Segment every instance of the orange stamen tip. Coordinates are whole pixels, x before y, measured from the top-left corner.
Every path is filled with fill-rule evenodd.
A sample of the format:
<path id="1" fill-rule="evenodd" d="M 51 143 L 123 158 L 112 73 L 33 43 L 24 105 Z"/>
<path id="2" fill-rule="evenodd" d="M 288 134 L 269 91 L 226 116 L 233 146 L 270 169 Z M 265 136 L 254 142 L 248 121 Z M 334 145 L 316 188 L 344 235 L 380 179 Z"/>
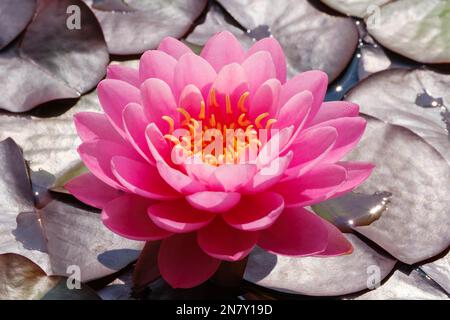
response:
<path id="1" fill-rule="evenodd" d="M 264 128 L 268 129 L 275 123 L 278 121 L 275 119 L 269 119 L 266 123 L 266 127 Z"/>
<path id="2" fill-rule="evenodd" d="M 238 109 L 243 113 L 247 112 L 246 108 L 245 107 L 245 102 L 250 93 L 247 91 L 243 93 L 239 99 L 238 104 Z"/>
<path id="3" fill-rule="evenodd" d="M 201 120 L 205 119 L 205 112 L 206 114 L 205 107 L 205 102 L 203 101 L 201 101 L 200 106 L 199 120 L 200 118 Z"/>
<path id="4" fill-rule="evenodd" d="M 226 112 L 227 114 L 231 114 L 233 113 L 232 110 L 230 98 L 230 97 L 227 93 L 226 98 Z"/>
<path id="5" fill-rule="evenodd" d="M 169 127 L 169 134 L 172 134 L 174 130 L 174 120 L 169 116 L 162 116 L 162 119 L 168 123 Z"/>
<path id="6" fill-rule="evenodd" d="M 255 124 L 258 129 L 262 128 L 261 121 L 265 118 L 269 116 L 269 114 L 270 113 L 266 112 L 261 114 L 255 119 Z"/>

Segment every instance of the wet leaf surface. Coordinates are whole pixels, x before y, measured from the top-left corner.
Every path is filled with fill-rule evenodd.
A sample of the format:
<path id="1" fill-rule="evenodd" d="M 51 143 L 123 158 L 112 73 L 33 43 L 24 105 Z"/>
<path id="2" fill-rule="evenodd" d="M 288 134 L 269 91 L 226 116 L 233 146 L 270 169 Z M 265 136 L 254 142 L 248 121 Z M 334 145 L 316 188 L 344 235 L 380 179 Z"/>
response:
<path id="1" fill-rule="evenodd" d="M 177 38 L 182 37 L 191 27 L 193 23 L 202 12 L 206 4 L 207 0 L 175 0 L 169 1 L 161 0 L 145 1 L 141 0 L 115 1 L 106 1 L 84 0 L 92 9 L 101 24 L 110 53 L 119 55 L 143 53 L 146 50 L 156 48 L 161 40 L 168 35 Z"/>
<path id="2" fill-rule="evenodd" d="M 36 6 L 36 0 L 24 0 L 20 1 L 20 3 L 16 0 L 4 0 L 0 2 L 0 50 L 7 45 L 21 33 L 31 19 L 34 13 Z"/>
<path id="3" fill-rule="evenodd" d="M 425 63 L 450 63 L 450 4 L 448 1 L 434 0 L 425 1 L 419 0 L 397 0 L 382 6 L 379 11 L 374 11 L 372 15 L 366 18 L 368 22 L 368 30 L 371 35 L 384 46 L 389 49 L 402 55 L 414 60 Z"/>
<path id="4" fill-rule="evenodd" d="M 425 69 L 404 70 L 394 69 L 377 73 L 364 80 L 349 92 L 345 99 L 359 104 L 363 113 L 377 118 L 389 123 L 405 127 L 417 134 L 437 150 L 450 163 L 450 141 L 449 137 L 450 119 L 448 108 L 450 104 L 450 75 L 439 73 Z"/>
<path id="5" fill-rule="evenodd" d="M 324 3 L 330 7 L 342 13 L 343 14 L 362 18 L 370 14 L 375 10 L 376 10 L 376 6 L 380 6 L 387 3 L 393 0 L 320 0 Z"/>
<path id="6" fill-rule="evenodd" d="M 375 119 L 369 119 L 367 128 L 362 140 L 358 146 L 351 154 L 351 159 L 373 162 L 376 167 L 370 178 L 356 190 L 361 192 L 370 193 L 387 189 L 392 195 L 386 212 L 369 226 L 354 227 L 357 231 L 372 240 L 398 259 L 408 264 L 413 264 L 437 255 L 447 248 L 450 243 L 450 215 L 448 211 L 450 207 L 450 190 L 447 185 L 450 180 L 450 167 L 443 157 L 420 137 L 407 129 L 395 125 L 387 124 Z"/>
<path id="7" fill-rule="evenodd" d="M 30 260 L 19 255 L 13 254 L 2 254 L 0 257 L 0 300 L 18 300 L 34 300 L 38 299 L 49 300 L 99 300 L 100 298 L 95 292 L 86 285 L 80 283 L 78 288 L 69 289 L 67 282 L 67 278 L 56 276 L 47 276 L 41 268 Z"/>
<path id="8" fill-rule="evenodd" d="M 422 265 L 420 268 L 423 271 L 438 284 L 450 295 L 450 281 L 449 283 L 450 275 L 450 254 L 448 251 L 445 256 L 434 261 Z"/>
<path id="9" fill-rule="evenodd" d="M 203 46 L 205 40 L 219 29 L 226 29 L 232 32 L 240 39 L 245 35 L 255 40 L 272 35 L 279 41 L 283 48 L 287 59 L 288 67 L 288 78 L 300 72 L 313 69 L 320 69 L 325 71 L 329 76 L 330 83 L 343 71 L 350 61 L 357 46 L 358 34 L 354 22 L 350 18 L 332 16 L 318 10 L 306 0 L 296 1 L 284 1 L 274 5 L 273 1 L 266 0 L 248 1 L 226 0 L 228 1 L 218 1 L 239 24 L 244 31 L 239 30 L 236 26 L 226 26 L 225 18 L 220 18 L 219 13 L 212 5 L 209 17 L 204 24 L 197 27 L 187 40 Z M 243 45 L 250 46 L 248 39 Z"/>
<path id="10" fill-rule="evenodd" d="M 271 289 L 287 293 L 317 296 L 334 296 L 347 294 L 367 289 L 368 267 L 375 266 L 379 268 L 381 280 L 386 277 L 394 267 L 396 261 L 385 255 L 377 252 L 354 235 L 348 233 L 347 237 L 352 243 L 354 250 L 352 254 L 338 257 L 329 257 L 325 258 L 315 257 L 298 258 L 271 254 L 258 248 L 251 253 L 245 274 L 244 279 L 252 283 Z"/>
<path id="11" fill-rule="evenodd" d="M 4 84 L 0 98 L 0 109 L 16 112 L 22 112 L 27 111 L 43 103 L 54 100 L 72 98 L 77 98 L 94 87 L 104 76 L 109 57 L 100 27 L 95 17 L 86 5 L 80 0 L 74 1 L 64 0 L 58 1 L 38 0 L 37 10 L 33 19 L 20 39 L 0 52 L 0 81 Z M 66 24 L 68 19 L 67 8 L 74 3 L 79 6 L 83 20 L 81 29 L 69 29 Z"/>

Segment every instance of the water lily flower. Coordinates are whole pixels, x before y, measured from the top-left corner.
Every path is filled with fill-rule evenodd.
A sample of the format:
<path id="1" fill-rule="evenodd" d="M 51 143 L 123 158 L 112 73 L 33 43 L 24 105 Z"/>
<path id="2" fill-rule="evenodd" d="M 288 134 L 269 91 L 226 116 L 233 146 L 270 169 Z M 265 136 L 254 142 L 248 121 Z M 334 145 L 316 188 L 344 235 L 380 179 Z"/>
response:
<path id="1" fill-rule="evenodd" d="M 327 75 L 320 71 L 307 71 L 286 81 L 286 63 L 282 48 L 274 38 L 261 39 L 246 52 L 230 32 L 219 32 L 208 41 L 199 56 L 173 37 L 164 39 L 156 50 L 145 51 L 140 60 L 139 70 L 117 65 L 108 68 L 107 78 L 98 84 L 98 95 L 104 113 L 83 112 L 75 116 L 76 129 L 82 141 L 77 152 L 90 172 L 71 180 L 65 187 L 80 200 L 101 210 L 104 224 L 115 233 L 127 238 L 146 241 L 161 241 L 157 260 L 161 276 L 173 287 L 187 288 L 201 284 L 215 273 L 222 261 L 236 261 L 245 258 L 256 245 L 272 253 L 299 257 L 308 256 L 333 256 L 352 253 L 352 246 L 337 228 L 304 207 L 341 195 L 352 190 L 368 178 L 374 166 L 369 163 L 341 161 L 357 144 L 365 129 L 365 120 L 359 116 L 359 106 L 348 102 L 323 102 L 327 86 Z"/>

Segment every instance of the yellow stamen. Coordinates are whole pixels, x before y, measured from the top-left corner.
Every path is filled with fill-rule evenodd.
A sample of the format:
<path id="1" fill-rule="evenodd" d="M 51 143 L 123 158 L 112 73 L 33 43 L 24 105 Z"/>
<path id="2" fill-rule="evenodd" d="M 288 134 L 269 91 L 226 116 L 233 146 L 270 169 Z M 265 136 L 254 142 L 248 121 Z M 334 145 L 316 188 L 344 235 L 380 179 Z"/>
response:
<path id="1" fill-rule="evenodd" d="M 249 95 L 249 94 L 248 90 L 241 95 L 241 96 L 238 102 L 238 109 L 243 113 L 247 112 L 244 105 L 245 103 L 245 101 Z"/>
<path id="2" fill-rule="evenodd" d="M 211 88 L 210 95 L 211 104 L 215 107 L 219 107 L 216 97 L 215 90 L 214 88 Z"/>
<path id="3" fill-rule="evenodd" d="M 169 116 L 162 116 L 162 119 L 168 123 L 169 127 L 169 134 L 172 134 L 174 130 L 174 120 Z"/>
<path id="4" fill-rule="evenodd" d="M 239 116 L 238 120 L 238 124 L 243 127 L 244 127 L 248 126 L 251 122 L 249 120 L 245 120 L 244 122 L 244 119 L 246 115 L 247 114 L 243 113 Z"/>
<path id="5" fill-rule="evenodd" d="M 182 124 L 186 124 L 191 120 L 191 116 L 188 111 L 181 107 L 177 108 L 177 111 L 182 114 L 185 118 L 185 119 Z"/>
<path id="6" fill-rule="evenodd" d="M 165 136 L 164 134 L 164 138 L 170 141 L 176 145 L 180 144 L 180 143 L 179 139 L 174 136 L 170 134 L 166 134 Z"/>
<path id="7" fill-rule="evenodd" d="M 266 112 L 261 114 L 255 119 L 255 124 L 257 128 L 258 129 L 262 128 L 261 121 L 265 118 L 269 116 L 269 113 Z"/>
<path id="8" fill-rule="evenodd" d="M 204 118 L 205 120 L 205 102 L 202 100 L 200 104 L 200 108 L 199 119 L 203 120 Z"/>
<path id="9" fill-rule="evenodd" d="M 232 110 L 230 98 L 230 97 L 227 93 L 226 98 L 226 112 L 227 114 L 231 114 L 233 113 Z"/>
<path id="10" fill-rule="evenodd" d="M 266 127 L 264 128 L 268 129 L 271 128 L 269 127 L 278 121 L 275 119 L 269 119 L 266 123 Z"/>
<path id="11" fill-rule="evenodd" d="M 213 113 L 210 117 L 210 123 L 211 127 L 216 127 L 216 123 L 215 116 Z"/>

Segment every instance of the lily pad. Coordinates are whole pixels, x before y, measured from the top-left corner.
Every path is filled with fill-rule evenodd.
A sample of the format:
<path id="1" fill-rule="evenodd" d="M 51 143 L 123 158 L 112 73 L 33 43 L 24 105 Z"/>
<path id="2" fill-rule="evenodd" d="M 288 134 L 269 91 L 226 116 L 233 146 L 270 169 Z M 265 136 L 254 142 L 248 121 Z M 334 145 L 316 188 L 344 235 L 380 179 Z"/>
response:
<path id="1" fill-rule="evenodd" d="M 53 1 L 38 0 L 36 12 L 32 20 L 29 24 L 22 37 L 0 52 L 0 81 L 3 85 L 0 101 L 0 109 L 16 112 L 28 111 L 38 105 L 53 100 L 71 98 L 77 98 L 94 87 L 104 75 L 109 58 L 105 42 L 99 25 L 94 15 L 81 0 L 71 1 L 67 0 Z M 67 24 L 70 16 L 66 13 L 68 7 L 75 4 L 79 7 L 82 20 L 79 29 L 70 29 Z"/>
<path id="2" fill-rule="evenodd" d="M 0 300 L 10 300 L 34 300 L 38 299 L 47 300 L 100 300 L 101 298 L 91 289 L 86 285 L 80 283 L 79 287 L 74 287 L 70 289 L 67 284 L 68 279 L 64 277 L 54 276 L 47 276 L 41 268 L 30 260 L 19 255 L 13 254 L 4 254 L 0 256 Z"/>
<path id="3" fill-rule="evenodd" d="M 0 28 L 1 32 L 0 37 L 0 50 L 7 45 L 19 35 L 24 29 L 28 23 L 31 19 L 34 13 L 36 5 L 36 0 L 25 0 L 21 1 L 13 0 L 4 0 L 0 2 Z"/>
<path id="4" fill-rule="evenodd" d="M 154 0 L 150 1 L 140 0 L 118 0 L 112 1 L 84 0 L 91 8 L 100 22 L 108 47 L 109 53 L 122 55 L 131 54 L 138 54 L 150 49 L 156 48 L 161 40 L 168 35 L 177 38 L 182 37 L 191 27 L 193 23 L 202 12 L 206 5 L 207 0 L 174 0 L 170 1 L 162 0 Z"/>
<path id="5" fill-rule="evenodd" d="M 351 158 L 374 163 L 376 167 L 370 178 L 356 190 L 366 193 L 371 193 L 382 190 L 388 190 L 392 195 L 386 211 L 380 218 L 368 226 L 355 227 L 354 229 L 382 247 L 396 258 L 408 264 L 413 264 L 430 258 L 444 251 L 450 245 L 450 190 L 448 186 L 450 179 L 450 167 L 443 157 L 432 147 L 421 138 L 406 128 L 385 123 L 376 119 L 370 118 L 363 138 L 356 149 L 351 153 Z"/>
<path id="6" fill-rule="evenodd" d="M 252 283 L 271 289 L 287 293 L 299 294 L 315 296 L 334 296 L 348 294 L 367 289 L 368 270 L 375 267 L 379 273 L 380 281 L 386 277 L 395 266 L 396 261 L 382 253 L 377 252 L 354 235 L 349 234 L 345 235 L 355 248 L 352 254 L 343 256 L 322 258 L 318 257 L 308 257 L 300 258 L 277 255 L 269 253 L 261 249 L 257 248 L 250 254 L 244 279 Z"/>
<path id="7" fill-rule="evenodd" d="M 368 15 L 369 15 L 378 7 L 392 1 L 393 0 L 320 0 L 324 3 L 330 7 L 346 15 L 358 17 L 363 18 Z"/>
<path id="8" fill-rule="evenodd" d="M 374 11 L 372 15 L 367 17 L 365 21 L 372 21 L 367 26 L 369 33 L 380 43 L 387 48 L 411 59 L 424 63 L 450 63 L 450 2 L 439 0 L 431 0 L 427 1 L 419 0 L 397 0 L 382 6 L 379 11 Z"/>
<path id="9" fill-rule="evenodd" d="M 80 269 L 81 282 L 100 278 L 117 272 L 136 259 L 143 246 L 142 242 L 127 240 L 109 231 L 102 223 L 98 212 L 75 207 L 69 204 L 54 200 L 42 209 L 38 210 L 34 208 L 32 190 L 26 167 L 19 148 L 10 138 L 0 143 L 0 171 L 4 173 L 0 178 L 0 193 L 2 197 L 0 204 L 0 254 L 7 253 L 15 253 L 28 258 L 39 266 L 48 275 L 68 276 L 68 266 L 77 265 Z"/>
<path id="10" fill-rule="evenodd" d="M 450 75 L 439 73 L 425 69 L 402 70 L 394 69 L 377 73 L 365 79 L 348 93 L 346 100 L 359 104 L 362 112 L 386 122 L 407 128 L 421 137 L 437 150 L 450 164 L 450 141 L 449 137 L 450 121 L 450 93 L 448 89 L 450 85 Z"/>
<path id="11" fill-rule="evenodd" d="M 358 43 L 358 33 L 352 18 L 332 16 L 317 9 L 306 0 L 289 0 L 280 2 L 275 5 L 273 1 L 268 0 L 244 1 L 232 0 L 222 1 L 218 1 L 233 18 L 238 22 L 245 33 L 252 40 L 258 40 L 263 37 L 272 36 L 276 38 L 282 46 L 287 59 L 288 68 L 287 69 L 289 78 L 300 72 L 313 69 L 323 69 L 328 75 L 331 83 L 345 68 L 351 60 Z M 217 17 L 217 12 L 213 12 L 203 25 L 198 26 L 187 39 L 194 42 L 198 45 L 203 45 L 209 28 L 209 36 L 213 35 L 219 28 L 228 30 L 234 33 L 238 38 L 242 38 L 243 32 L 231 26 L 225 27 L 226 21 Z M 244 41 L 244 45 L 248 46 L 248 41 Z M 213 5 L 210 10 L 216 10 Z"/>
<path id="12" fill-rule="evenodd" d="M 448 251 L 447 254 L 443 257 L 434 261 L 424 264 L 419 268 L 423 271 L 432 279 L 438 284 L 450 295 L 450 285 L 449 281 L 450 277 L 450 254 Z"/>

